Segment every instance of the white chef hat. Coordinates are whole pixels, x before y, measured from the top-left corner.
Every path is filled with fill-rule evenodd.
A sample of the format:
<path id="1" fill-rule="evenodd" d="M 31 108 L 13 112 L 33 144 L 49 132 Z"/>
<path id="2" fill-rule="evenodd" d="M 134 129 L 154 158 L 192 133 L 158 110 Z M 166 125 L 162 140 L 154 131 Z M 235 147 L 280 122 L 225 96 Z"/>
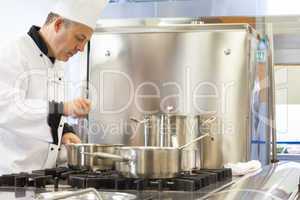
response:
<path id="1" fill-rule="evenodd" d="M 101 13 L 107 2 L 107 0 L 58 0 L 57 4 L 54 7 L 51 11 L 61 16 L 70 20 L 84 24 L 94 29 L 96 25 L 97 20 Z"/>

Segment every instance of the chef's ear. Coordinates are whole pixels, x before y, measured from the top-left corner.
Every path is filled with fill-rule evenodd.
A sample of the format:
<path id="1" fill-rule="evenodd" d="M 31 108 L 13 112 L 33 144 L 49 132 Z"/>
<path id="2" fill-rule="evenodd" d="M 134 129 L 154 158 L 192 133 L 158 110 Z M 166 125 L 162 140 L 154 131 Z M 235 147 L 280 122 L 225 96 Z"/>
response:
<path id="1" fill-rule="evenodd" d="M 61 17 L 58 17 L 54 22 L 54 28 L 55 32 L 59 32 L 63 25 L 64 21 L 65 20 Z"/>

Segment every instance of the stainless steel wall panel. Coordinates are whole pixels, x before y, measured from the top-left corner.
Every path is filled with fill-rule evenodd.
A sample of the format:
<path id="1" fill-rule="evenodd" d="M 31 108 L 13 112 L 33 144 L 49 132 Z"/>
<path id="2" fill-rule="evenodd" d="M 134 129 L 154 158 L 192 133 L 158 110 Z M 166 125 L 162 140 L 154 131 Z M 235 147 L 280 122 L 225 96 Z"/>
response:
<path id="1" fill-rule="evenodd" d="M 130 145 L 144 145 L 143 126 L 137 126 L 128 120 L 133 117 L 142 119 L 144 113 L 165 112 L 168 106 L 176 107 L 176 113 L 195 114 L 211 114 L 217 116 L 217 120 L 213 125 L 211 132 L 215 139 L 204 142 L 205 151 L 203 158 L 208 167 L 219 165 L 229 162 L 245 161 L 249 159 L 250 131 L 249 125 L 250 105 L 249 101 L 253 78 L 250 69 L 254 67 L 253 57 L 256 49 L 256 35 L 249 32 L 249 27 L 244 25 L 199 25 L 195 26 L 145 27 L 111 27 L 107 29 L 100 27 L 91 41 L 91 83 L 95 91 L 94 109 L 90 116 L 90 129 L 89 138 L 91 142 L 104 143 L 122 143 Z"/>

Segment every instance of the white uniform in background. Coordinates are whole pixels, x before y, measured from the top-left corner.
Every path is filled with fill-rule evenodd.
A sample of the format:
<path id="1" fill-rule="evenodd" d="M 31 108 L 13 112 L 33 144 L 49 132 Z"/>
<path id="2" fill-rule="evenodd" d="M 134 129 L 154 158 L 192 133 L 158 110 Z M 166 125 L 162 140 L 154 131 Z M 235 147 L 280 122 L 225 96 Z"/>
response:
<path id="1" fill-rule="evenodd" d="M 268 118 L 268 107 L 266 102 L 261 102 L 259 95 L 260 95 L 260 84 L 258 80 L 255 80 L 254 87 L 252 95 L 252 103 L 253 101 L 252 110 L 253 114 L 252 119 L 252 140 L 251 159 L 254 160 L 258 160 L 264 165 L 268 164 L 269 162 L 269 158 L 267 154 L 268 150 L 269 151 L 268 147 L 267 138 L 267 122 L 266 122 Z"/>
<path id="2" fill-rule="evenodd" d="M 57 102 L 63 101 L 64 95 L 63 72 L 62 65 L 57 61 L 54 66 L 48 57 L 42 53 L 29 35 L 26 35 L 9 44 L 8 47 L 1 48 L 0 53 L 0 151 L 0 155 L 2 159 L 0 163 L 0 174 L 15 172 L 27 172 L 33 170 L 45 168 L 55 167 L 56 160 L 59 149 L 59 145 L 52 144 L 53 141 L 50 128 L 47 122 L 49 100 L 54 100 Z M 62 132 L 60 129 L 58 137 L 60 141 Z"/>

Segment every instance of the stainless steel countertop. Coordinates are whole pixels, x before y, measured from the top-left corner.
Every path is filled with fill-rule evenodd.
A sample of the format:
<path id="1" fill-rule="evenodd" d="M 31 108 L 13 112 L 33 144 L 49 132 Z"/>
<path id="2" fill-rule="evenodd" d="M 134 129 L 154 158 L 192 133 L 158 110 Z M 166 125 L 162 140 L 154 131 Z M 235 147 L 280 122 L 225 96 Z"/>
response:
<path id="1" fill-rule="evenodd" d="M 278 163 L 269 165 L 265 167 L 260 171 L 256 173 L 247 176 L 240 179 L 234 184 L 229 187 L 222 190 L 218 192 L 212 193 L 201 199 L 217 200 L 215 199 L 230 200 L 236 200 L 241 199 L 245 200 L 262 199 L 266 200 L 267 199 L 295 199 L 295 196 L 298 191 L 298 187 L 300 174 L 300 163 L 290 162 L 280 162 Z"/>
<path id="2" fill-rule="evenodd" d="M 126 197 L 126 193 L 136 195 L 136 199 L 153 199 L 182 200 L 220 199 L 225 200 L 246 199 L 296 199 L 298 195 L 297 195 L 300 172 L 300 163 L 290 162 L 280 162 L 280 163 L 269 165 L 257 172 L 243 177 L 237 177 L 230 181 L 222 182 L 206 187 L 194 192 L 168 191 L 143 191 L 139 192 L 135 191 L 117 191 L 109 190 L 101 191 L 103 194 L 110 195 L 110 199 L 115 199 L 111 197 L 117 192 L 122 193 Z M 47 192 L 53 192 L 54 188 L 50 186 L 43 189 L 23 188 L 0 188 L 0 199 L 7 199 L 5 200 L 17 199 L 24 200 L 37 198 L 39 194 Z M 75 190 L 67 186 L 62 186 L 58 191 L 73 191 Z M 119 199 L 127 199 L 125 198 L 118 198 Z"/>

